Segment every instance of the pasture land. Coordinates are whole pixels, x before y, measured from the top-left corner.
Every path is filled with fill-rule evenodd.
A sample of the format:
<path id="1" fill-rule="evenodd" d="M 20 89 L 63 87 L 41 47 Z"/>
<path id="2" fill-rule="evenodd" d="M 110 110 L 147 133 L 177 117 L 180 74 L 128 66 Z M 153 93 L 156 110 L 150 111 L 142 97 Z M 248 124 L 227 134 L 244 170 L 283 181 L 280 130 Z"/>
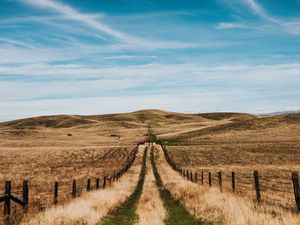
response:
<path id="1" fill-rule="evenodd" d="M 276 204 L 286 209 L 295 210 L 295 205 L 291 174 L 292 171 L 300 171 L 300 114 L 293 115 L 282 115 L 269 117 L 238 119 L 231 119 L 232 122 L 205 128 L 164 139 L 170 155 L 180 166 L 200 174 L 204 171 L 204 181 L 208 185 L 208 172 L 212 172 L 212 181 L 214 186 L 217 186 L 218 180 L 217 174 L 220 170 L 223 175 L 223 186 L 225 190 L 231 191 L 231 171 L 235 172 L 236 182 L 236 190 L 240 195 L 255 199 L 253 171 L 258 169 L 260 178 L 262 200 L 269 204 Z"/>
<path id="2" fill-rule="evenodd" d="M 253 170 L 259 170 L 262 200 L 262 204 L 269 205 L 276 205 L 275 209 L 291 211 L 295 211 L 295 203 L 291 178 L 291 171 L 300 171 L 300 114 L 291 114 L 268 116 L 257 116 L 241 113 L 218 113 L 190 114 L 174 113 L 156 110 L 144 110 L 131 113 L 94 116 L 47 116 L 0 123 L 0 184 L 0 191 L 2 195 L 5 180 L 12 180 L 12 194 L 21 197 L 22 184 L 23 180 L 29 180 L 29 211 L 31 215 L 49 208 L 53 203 L 53 188 L 55 180 L 59 182 L 59 204 L 70 202 L 72 180 L 77 179 L 78 195 L 84 195 L 87 179 L 91 178 L 93 190 L 95 186 L 95 179 L 111 174 L 123 167 L 136 144 L 147 139 L 150 132 L 156 135 L 158 139 L 164 143 L 172 159 L 183 168 L 196 172 L 200 175 L 203 171 L 205 184 L 207 187 L 208 171 L 212 172 L 212 179 L 213 187 L 217 187 L 217 172 L 222 171 L 223 179 L 223 188 L 225 193 L 231 192 L 231 171 L 236 172 L 236 195 L 253 202 L 255 195 L 253 184 Z M 20 207 L 13 205 L 13 213 L 17 214 Z M 160 174 L 166 180 L 165 174 Z"/>

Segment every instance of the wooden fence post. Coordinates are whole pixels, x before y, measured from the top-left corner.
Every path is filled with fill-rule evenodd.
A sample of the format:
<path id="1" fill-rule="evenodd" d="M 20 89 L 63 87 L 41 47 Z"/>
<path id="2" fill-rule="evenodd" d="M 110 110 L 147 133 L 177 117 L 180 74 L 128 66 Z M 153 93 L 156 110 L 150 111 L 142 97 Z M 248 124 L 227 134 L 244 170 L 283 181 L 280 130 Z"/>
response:
<path id="1" fill-rule="evenodd" d="M 91 179 L 88 179 L 87 182 L 87 191 L 90 191 L 91 187 Z"/>
<path id="2" fill-rule="evenodd" d="M 232 172 L 232 192 L 235 192 L 235 172 Z"/>
<path id="3" fill-rule="evenodd" d="M 189 170 L 186 171 L 187 175 L 186 173 L 187 177 L 187 180 L 191 179 L 189 177 Z"/>
<path id="4" fill-rule="evenodd" d="M 54 188 L 54 202 L 53 200 L 55 206 L 56 204 L 57 206 L 58 200 L 58 183 L 56 180 Z"/>
<path id="5" fill-rule="evenodd" d="M 10 203 L 11 187 L 11 181 L 5 181 L 5 194 L 4 209 L 4 216 L 7 217 L 11 216 L 10 215 Z M 6 218 L 8 219 L 10 218 Z"/>
<path id="6" fill-rule="evenodd" d="M 218 176 L 219 188 L 221 192 L 223 191 L 222 182 L 222 173 L 220 170 L 218 173 Z"/>
<path id="7" fill-rule="evenodd" d="M 23 201 L 26 207 L 27 204 L 28 206 L 29 198 L 29 191 L 28 182 L 29 181 L 25 180 L 23 182 L 23 194 L 22 192 L 23 197 Z"/>
<path id="8" fill-rule="evenodd" d="M 193 181 L 193 174 L 191 170 L 190 172 L 190 181 L 194 182 Z"/>
<path id="9" fill-rule="evenodd" d="M 255 170 L 253 174 L 254 174 L 255 189 L 256 193 L 256 198 L 257 202 L 260 202 L 261 198 L 260 190 L 259 177 L 258 171 Z"/>
<path id="10" fill-rule="evenodd" d="M 198 176 L 196 171 L 194 176 L 195 178 L 195 183 L 198 183 Z"/>
<path id="11" fill-rule="evenodd" d="M 105 189 L 106 185 L 106 176 L 104 176 L 103 179 L 103 189 Z"/>
<path id="12" fill-rule="evenodd" d="M 96 178 L 96 190 L 100 189 L 99 188 L 99 185 L 100 179 L 98 178 Z"/>
<path id="13" fill-rule="evenodd" d="M 299 179 L 298 172 L 294 171 L 292 173 L 292 179 L 294 191 L 295 199 L 297 210 L 299 213 L 300 211 L 300 194 Z"/>
<path id="14" fill-rule="evenodd" d="M 212 187 L 212 181 L 211 176 L 211 172 L 208 172 L 208 179 L 209 187 Z"/>
<path id="15" fill-rule="evenodd" d="M 204 173 L 205 172 L 201 171 L 201 184 L 204 185 Z"/>
<path id="16" fill-rule="evenodd" d="M 76 198 L 76 194 L 77 195 L 76 193 L 77 189 L 76 191 L 77 187 L 76 188 L 77 184 L 76 186 L 76 181 L 77 180 L 73 179 L 72 186 L 72 198 Z"/>

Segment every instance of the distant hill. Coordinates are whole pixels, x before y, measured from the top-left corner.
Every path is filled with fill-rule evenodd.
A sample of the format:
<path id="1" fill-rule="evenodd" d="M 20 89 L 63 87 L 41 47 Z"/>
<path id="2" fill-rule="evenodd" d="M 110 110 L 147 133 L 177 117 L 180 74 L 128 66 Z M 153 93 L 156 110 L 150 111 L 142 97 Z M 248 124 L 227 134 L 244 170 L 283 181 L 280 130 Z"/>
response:
<path id="1" fill-rule="evenodd" d="M 214 113 L 203 113 L 197 114 L 195 115 L 201 116 L 208 119 L 217 120 L 230 119 L 235 120 L 239 120 L 252 119 L 257 117 L 251 114 L 243 113 L 225 112 L 216 112 Z"/>
<path id="2" fill-rule="evenodd" d="M 28 129 L 51 128 L 63 128 L 82 127 L 82 128 L 94 126 L 100 126 L 104 124 L 113 126 L 113 125 L 130 128 L 131 127 L 144 127 L 150 125 L 160 126 L 183 123 L 199 123 L 213 121 L 228 120 L 236 123 L 235 125 L 243 126 L 247 124 L 251 126 L 250 124 L 263 123 L 269 121 L 283 122 L 283 121 L 291 123 L 295 122 L 299 122 L 300 115 L 294 113 L 290 114 L 280 114 L 265 116 L 257 116 L 245 113 L 222 112 L 212 113 L 189 114 L 170 112 L 159 110 L 150 109 L 148 110 L 143 110 L 127 113 L 84 116 L 78 115 L 62 115 L 42 116 L 22 119 L 0 123 L 0 128 L 19 129 Z"/>

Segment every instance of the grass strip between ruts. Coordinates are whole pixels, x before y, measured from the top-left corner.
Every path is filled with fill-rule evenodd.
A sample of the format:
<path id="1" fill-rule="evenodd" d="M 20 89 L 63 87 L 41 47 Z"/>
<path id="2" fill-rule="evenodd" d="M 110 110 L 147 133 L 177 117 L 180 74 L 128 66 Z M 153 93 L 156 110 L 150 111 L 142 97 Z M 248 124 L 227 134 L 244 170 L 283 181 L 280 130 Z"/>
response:
<path id="1" fill-rule="evenodd" d="M 160 196 L 168 213 L 166 221 L 165 220 L 166 225 L 208 225 L 208 223 L 206 223 L 200 219 L 197 219 L 192 216 L 180 203 L 172 198 L 171 194 L 164 186 L 160 176 L 157 169 L 154 158 L 154 147 L 152 147 L 151 150 L 151 162 L 153 170 L 153 171 L 160 194 Z"/>
<path id="2" fill-rule="evenodd" d="M 148 147 L 146 147 L 143 156 L 140 174 L 139 176 L 139 180 L 135 189 L 135 190 L 125 202 L 114 212 L 106 216 L 100 224 L 109 225 L 131 225 L 136 224 L 138 217 L 136 213 L 137 205 L 143 190 L 144 181 L 145 177 L 145 172 Z"/>

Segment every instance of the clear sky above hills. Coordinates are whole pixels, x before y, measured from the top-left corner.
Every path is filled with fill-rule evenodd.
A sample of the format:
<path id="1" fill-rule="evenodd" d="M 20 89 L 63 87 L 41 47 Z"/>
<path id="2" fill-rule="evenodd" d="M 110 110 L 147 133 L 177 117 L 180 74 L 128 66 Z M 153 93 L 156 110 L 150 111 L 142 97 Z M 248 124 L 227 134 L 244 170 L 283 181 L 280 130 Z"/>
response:
<path id="1" fill-rule="evenodd" d="M 259 0 L 113 0 L 0 0 L 0 120 L 5 120 L 36 115 L 55 114 L 94 114 L 131 111 L 143 108 L 157 108 L 174 111 L 189 112 L 224 111 L 240 111 L 258 113 L 300 109 L 300 0 L 275 1 Z"/>

